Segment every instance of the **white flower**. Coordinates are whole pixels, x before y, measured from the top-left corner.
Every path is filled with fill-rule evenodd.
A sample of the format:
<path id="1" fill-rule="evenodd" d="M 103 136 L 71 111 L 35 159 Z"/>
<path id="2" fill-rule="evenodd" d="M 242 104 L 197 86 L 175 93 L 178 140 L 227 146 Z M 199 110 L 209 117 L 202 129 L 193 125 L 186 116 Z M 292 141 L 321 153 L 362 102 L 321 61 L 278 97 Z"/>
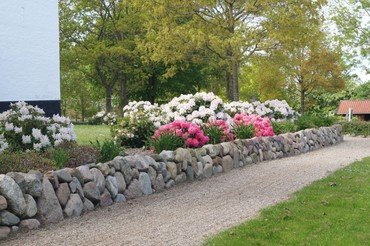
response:
<path id="1" fill-rule="evenodd" d="M 15 134 L 16 133 L 21 133 L 22 131 L 22 127 L 14 127 Z"/>
<path id="2" fill-rule="evenodd" d="M 5 125 L 5 129 L 6 131 L 10 131 L 14 130 L 14 125 L 15 124 L 11 123 L 6 122 Z"/>
<path id="3" fill-rule="evenodd" d="M 33 146 L 34 150 L 39 151 L 42 149 L 42 144 L 40 143 L 34 143 Z"/>
<path id="4" fill-rule="evenodd" d="M 32 131 L 32 136 L 37 140 L 39 140 L 42 136 L 41 130 L 39 129 L 33 128 Z"/>
<path id="5" fill-rule="evenodd" d="M 31 136 L 27 135 L 23 135 L 22 138 L 22 142 L 23 144 L 27 144 L 31 143 Z"/>
<path id="6" fill-rule="evenodd" d="M 29 113 L 29 111 L 27 107 L 26 106 L 22 106 L 19 111 L 21 111 L 19 112 L 23 115 L 28 115 Z"/>

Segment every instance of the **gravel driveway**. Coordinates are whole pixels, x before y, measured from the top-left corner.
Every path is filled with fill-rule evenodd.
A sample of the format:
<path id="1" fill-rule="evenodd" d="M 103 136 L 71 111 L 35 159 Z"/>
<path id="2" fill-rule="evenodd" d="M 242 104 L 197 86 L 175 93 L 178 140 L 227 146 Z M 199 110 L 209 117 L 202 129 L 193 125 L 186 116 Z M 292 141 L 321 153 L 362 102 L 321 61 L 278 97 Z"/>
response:
<path id="1" fill-rule="evenodd" d="M 165 192 L 129 201 L 125 204 L 116 204 L 110 207 L 96 210 L 76 219 L 68 219 L 56 224 L 46 226 L 40 229 L 24 233 L 20 233 L 1 243 L 1 245 L 69 245 L 111 245 L 199 245 L 208 236 L 257 216 L 259 210 L 288 198 L 290 194 L 313 182 L 326 176 L 335 170 L 343 167 L 354 161 L 370 155 L 370 139 L 345 137 L 345 141 L 338 145 L 294 157 L 271 161 L 249 166 L 199 182 L 195 182 L 181 185 Z"/>

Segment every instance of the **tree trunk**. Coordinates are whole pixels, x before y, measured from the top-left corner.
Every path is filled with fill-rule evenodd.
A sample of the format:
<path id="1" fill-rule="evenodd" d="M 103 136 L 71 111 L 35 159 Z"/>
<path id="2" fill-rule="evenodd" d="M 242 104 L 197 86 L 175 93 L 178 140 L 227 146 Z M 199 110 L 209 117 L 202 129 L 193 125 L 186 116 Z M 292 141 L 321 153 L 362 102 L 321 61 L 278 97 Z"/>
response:
<path id="1" fill-rule="evenodd" d="M 300 95 L 301 106 L 301 110 L 299 111 L 301 111 L 301 115 L 304 115 L 305 111 L 305 91 L 303 90 L 301 90 Z"/>
<path id="2" fill-rule="evenodd" d="M 235 58 L 233 58 L 232 63 L 232 100 L 235 101 L 239 101 L 239 91 L 238 74 L 239 67 L 238 63 Z"/>
<path id="3" fill-rule="evenodd" d="M 110 86 L 105 88 L 106 92 L 105 100 L 106 102 L 105 112 L 107 113 L 111 112 L 112 108 L 112 86 L 111 88 Z"/>
<path id="4" fill-rule="evenodd" d="M 149 101 L 153 104 L 154 104 L 156 97 L 156 93 L 157 81 L 156 74 L 154 73 L 151 75 L 150 76 L 148 81 L 149 83 L 147 95 L 148 101 Z"/>
<path id="5" fill-rule="evenodd" d="M 127 77 L 123 76 L 120 81 L 120 94 L 119 92 L 120 98 L 120 115 L 123 116 L 123 107 L 128 104 L 127 89 L 126 82 L 126 78 Z"/>
<path id="6" fill-rule="evenodd" d="M 82 122 L 86 121 L 85 120 L 86 111 L 86 107 L 84 97 L 82 97 L 80 98 L 81 108 L 81 114 Z"/>
<path id="7" fill-rule="evenodd" d="M 227 95 L 228 99 L 232 101 L 233 100 L 232 89 L 232 77 L 229 70 L 227 70 L 226 72 L 225 70 L 225 75 L 226 85 Z"/>

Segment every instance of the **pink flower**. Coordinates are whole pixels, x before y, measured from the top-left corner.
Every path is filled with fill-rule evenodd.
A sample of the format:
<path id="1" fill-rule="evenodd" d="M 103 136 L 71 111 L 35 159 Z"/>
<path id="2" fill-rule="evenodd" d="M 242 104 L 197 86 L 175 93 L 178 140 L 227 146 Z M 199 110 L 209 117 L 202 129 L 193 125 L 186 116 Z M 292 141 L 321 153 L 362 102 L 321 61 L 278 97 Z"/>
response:
<path id="1" fill-rule="evenodd" d="M 249 126 L 247 125 L 253 124 L 255 131 L 255 136 L 259 137 L 260 136 L 274 136 L 275 134 L 272 127 L 270 119 L 267 117 L 262 117 L 258 115 L 250 115 L 243 113 L 241 114 L 236 114 L 233 119 L 235 125 L 244 125 Z"/>

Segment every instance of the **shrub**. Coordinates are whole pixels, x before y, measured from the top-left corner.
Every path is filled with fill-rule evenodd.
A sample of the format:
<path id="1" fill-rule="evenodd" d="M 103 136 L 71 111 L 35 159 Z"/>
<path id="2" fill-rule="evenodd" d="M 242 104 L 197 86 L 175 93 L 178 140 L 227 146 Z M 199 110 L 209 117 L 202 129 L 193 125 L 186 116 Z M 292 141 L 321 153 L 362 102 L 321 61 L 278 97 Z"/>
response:
<path id="1" fill-rule="evenodd" d="M 354 120 L 350 122 L 340 122 L 341 126 L 342 124 L 343 133 L 352 135 L 357 136 L 363 136 L 365 137 L 370 136 L 370 122 L 358 121 L 359 120 Z"/>
<path id="2" fill-rule="evenodd" d="M 296 127 L 297 125 L 297 130 L 302 130 L 310 128 L 321 127 L 327 127 L 333 125 L 337 120 L 337 118 L 323 115 L 317 115 L 307 114 L 302 116 L 301 116 L 295 121 Z"/>
<path id="3" fill-rule="evenodd" d="M 147 141 L 153 134 L 155 130 L 155 127 L 153 123 L 144 112 L 138 111 L 133 118 L 128 116 L 121 119 L 118 125 L 112 127 L 112 133 L 115 137 L 116 143 L 121 146 L 126 146 L 135 148 L 145 146 Z"/>
<path id="4" fill-rule="evenodd" d="M 35 170 L 44 171 L 52 170 L 55 164 L 52 160 L 43 156 L 42 153 L 34 151 L 24 152 L 20 151 L 12 152 L 8 151 L 4 151 L 0 156 L 0 173 L 4 174 L 10 172 L 22 172 L 26 173 L 31 170 Z"/>
<path id="5" fill-rule="evenodd" d="M 242 124 L 234 127 L 235 138 L 236 137 L 238 139 L 248 139 L 254 137 L 254 134 L 255 130 L 253 124 L 248 125 L 244 125 Z"/>
<path id="6" fill-rule="evenodd" d="M 76 137 L 73 130 L 73 125 L 68 118 L 55 115 L 52 118 L 46 117 L 44 111 L 36 106 L 31 106 L 24 102 L 18 102 L 13 104 L 12 103 L 10 109 L 0 114 L 0 153 L 8 148 L 12 151 L 24 150 L 22 151 L 34 150 L 38 151 L 47 149 L 47 148 L 60 145 L 64 141 L 74 141 Z"/>
<path id="7" fill-rule="evenodd" d="M 203 128 L 204 133 L 210 138 L 209 142 L 213 144 L 217 144 L 222 142 L 231 141 L 234 139 L 234 135 L 231 133 L 230 128 L 227 122 L 223 120 L 213 120 L 206 124 Z"/>
<path id="8" fill-rule="evenodd" d="M 97 139 L 95 144 L 95 146 L 99 151 L 98 161 L 101 162 L 106 162 L 112 160 L 117 156 L 121 155 L 122 153 L 122 149 L 118 146 L 117 146 L 115 142 L 111 140 L 107 140 L 102 143 L 102 145 Z"/>
<path id="9" fill-rule="evenodd" d="M 275 135 L 272 127 L 270 119 L 266 117 L 262 117 L 258 115 L 237 114 L 236 114 L 233 119 L 234 124 L 236 129 L 242 125 L 248 126 L 249 125 L 253 125 L 254 131 L 254 136 L 271 136 Z"/>
<path id="10" fill-rule="evenodd" d="M 181 137 L 179 137 L 173 133 L 169 132 L 163 132 L 159 137 L 155 138 L 150 141 L 150 146 L 154 148 L 154 150 L 158 153 L 162 152 L 164 150 L 176 150 L 176 149 L 184 146 L 185 142 Z"/>
<path id="11" fill-rule="evenodd" d="M 109 125 L 113 125 L 117 123 L 117 116 L 114 112 L 106 113 L 105 111 L 101 111 L 97 113 L 90 119 L 89 120 L 89 124 L 96 125 L 100 125 L 104 124 Z"/>
<path id="12" fill-rule="evenodd" d="M 275 121 L 276 122 L 272 122 L 273 129 L 276 135 L 278 135 L 291 132 L 295 132 L 297 128 L 297 127 L 294 122 L 290 121 L 283 121 L 279 122 Z"/>
<path id="13" fill-rule="evenodd" d="M 166 125 L 161 126 L 154 134 L 152 138 L 154 140 L 160 138 L 162 134 L 174 134 L 179 137 L 183 139 L 186 147 L 195 148 L 196 148 L 200 147 L 204 145 L 209 141 L 209 137 L 205 136 L 204 133 L 201 128 L 197 125 L 193 123 L 184 121 L 175 121 L 171 123 Z"/>
<path id="14" fill-rule="evenodd" d="M 55 149 L 51 149 L 51 154 L 50 152 L 51 158 L 54 164 L 54 168 L 59 169 L 60 169 L 66 166 L 66 165 L 70 159 L 69 153 L 67 149 L 61 148 L 53 148 Z"/>

